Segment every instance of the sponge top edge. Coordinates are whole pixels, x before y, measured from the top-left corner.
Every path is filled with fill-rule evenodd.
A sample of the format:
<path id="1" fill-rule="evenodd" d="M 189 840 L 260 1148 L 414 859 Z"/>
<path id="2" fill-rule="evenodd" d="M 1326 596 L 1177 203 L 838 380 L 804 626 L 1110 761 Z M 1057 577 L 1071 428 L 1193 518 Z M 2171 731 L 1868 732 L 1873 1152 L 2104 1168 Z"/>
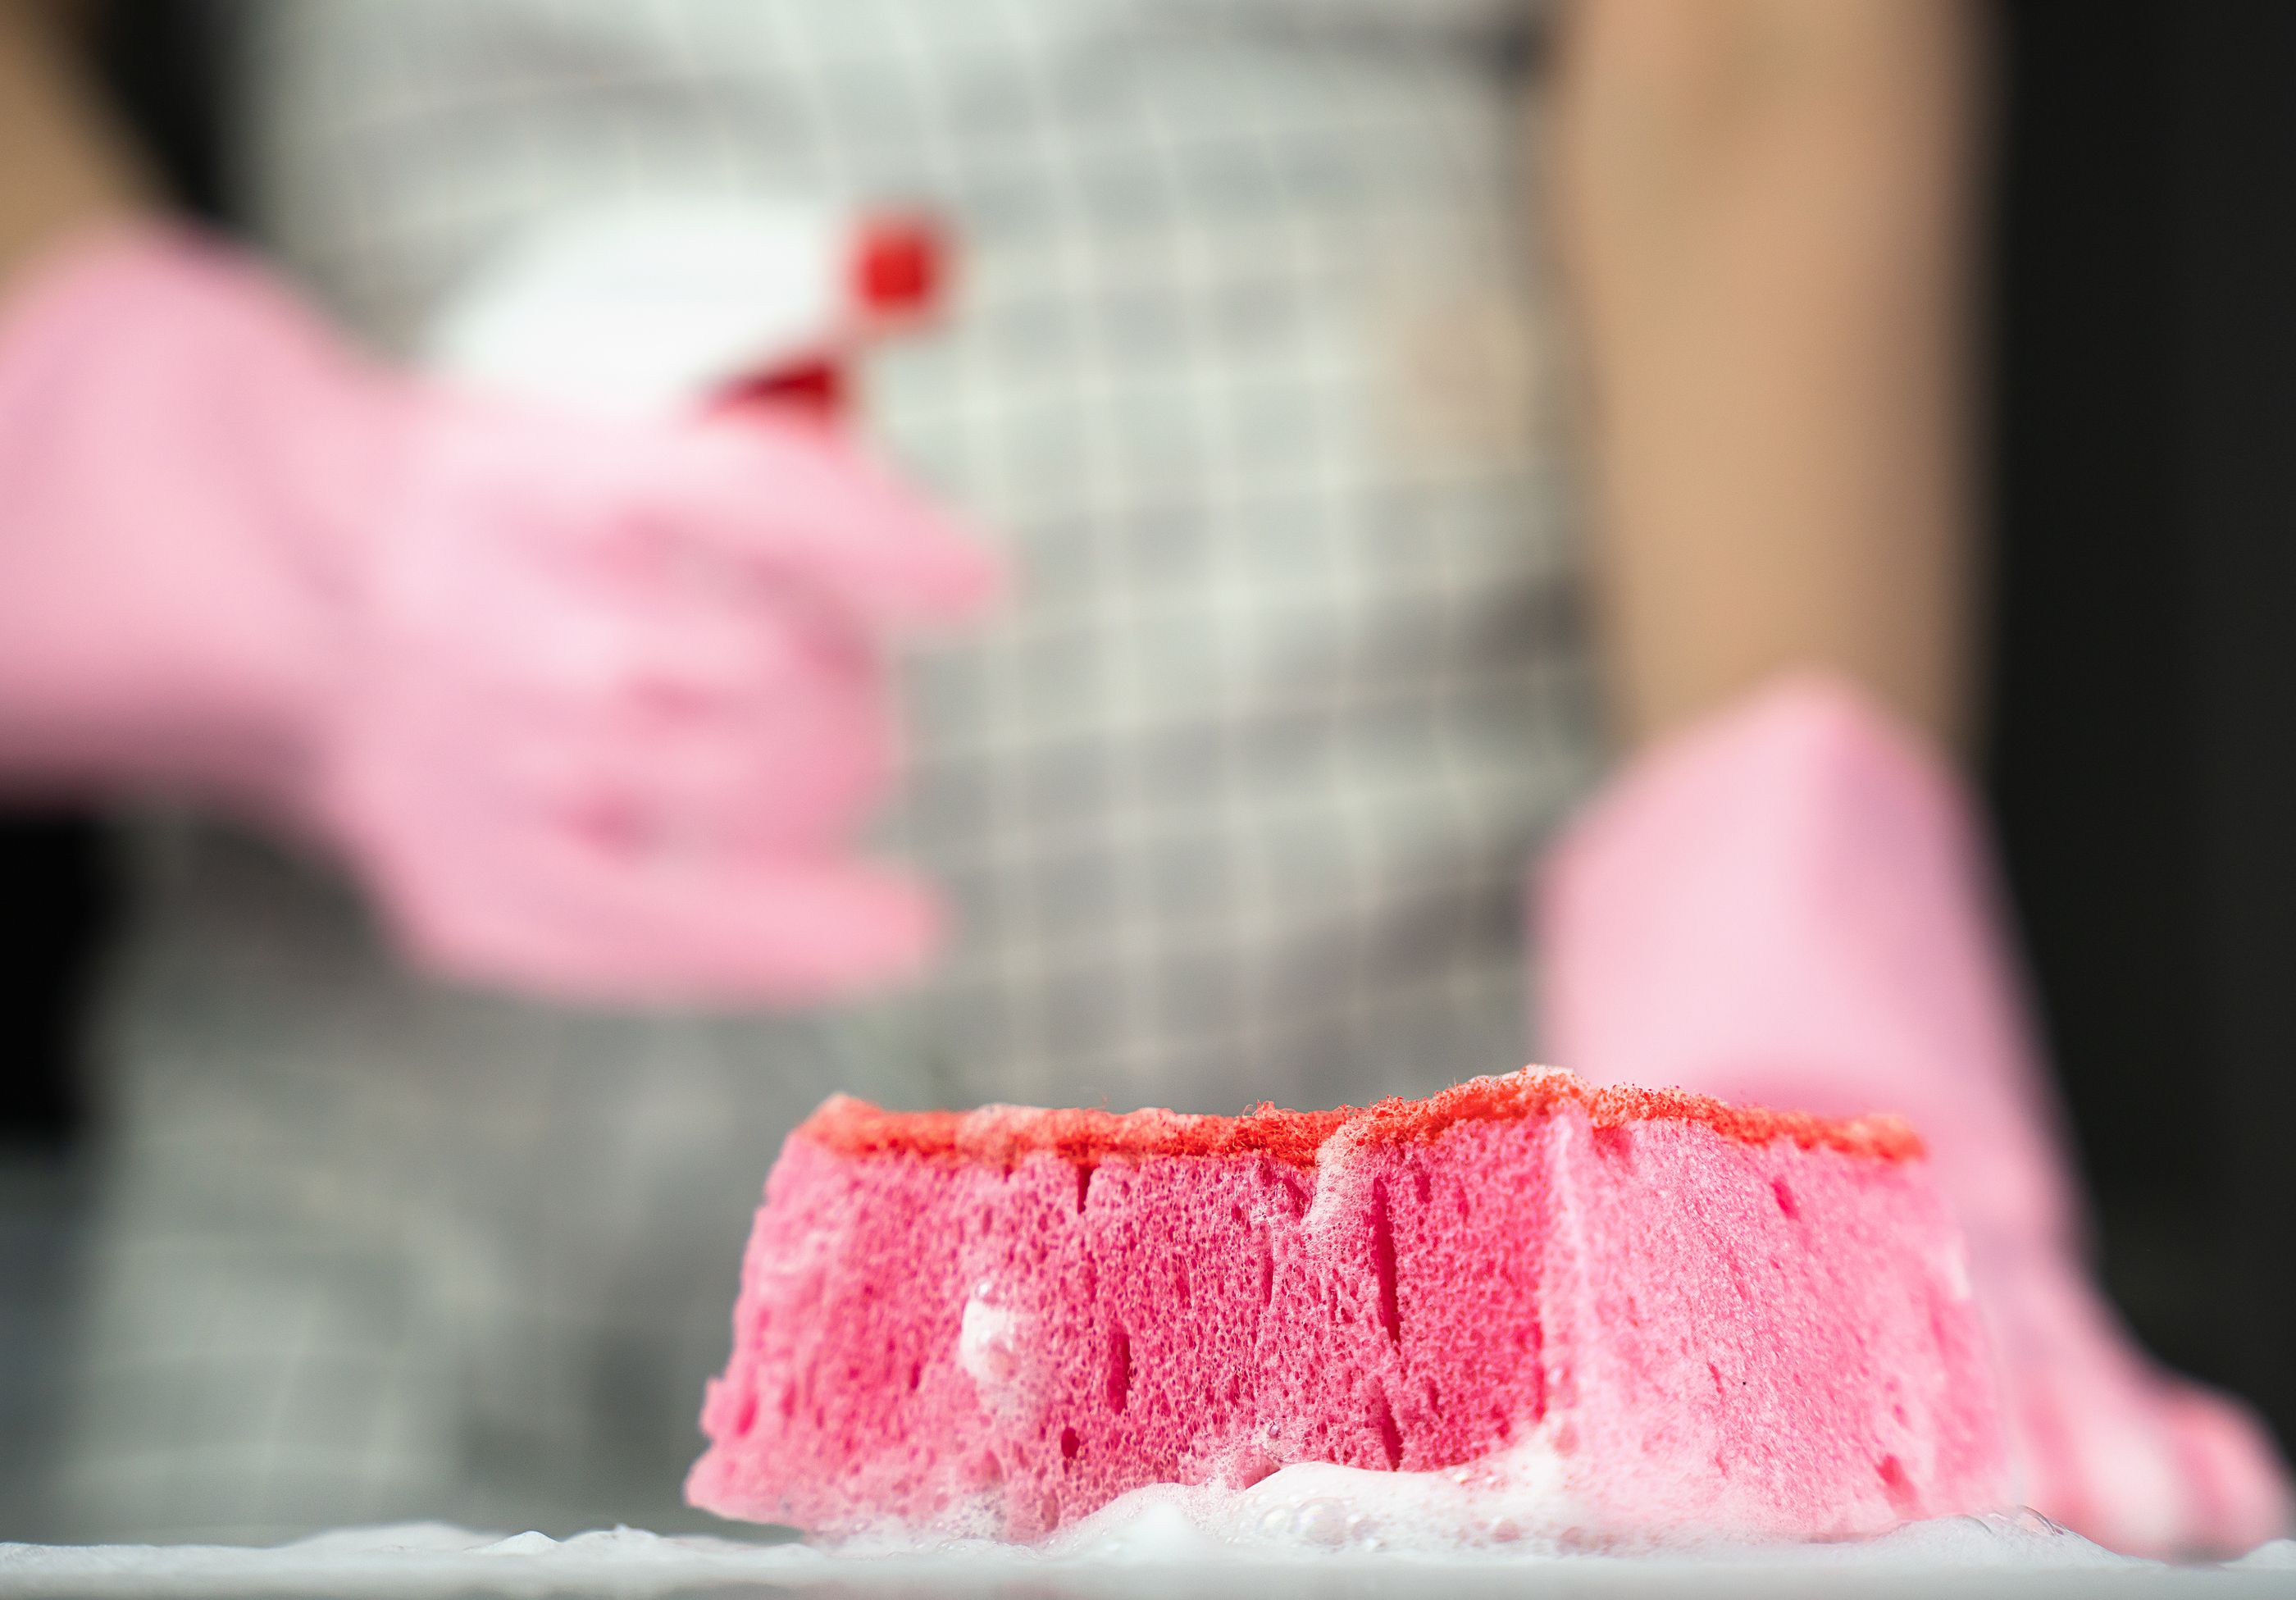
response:
<path id="1" fill-rule="evenodd" d="M 1111 1157 L 1263 1157 L 1305 1169 L 1316 1167 L 1327 1143 L 1345 1128 L 1349 1147 L 1429 1143 L 1462 1123 L 1523 1120 L 1577 1107 L 1597 1129 L 1652 1121 L 1701 1124 L 1731 1143 L 1762 1146 L 1778 1140 L 1887 1163 L 1918 1159 L 1925 1151 L 1910 1125 L 1890 1114 L 1843 1119 L 1731 1104 L 1677 1088 L 1592 1087 L 1568 1071 L 1533 1066 L 1504 1075 L 1474 1078 L 1421 1101 L 1390 1097 L 1369 1106 L 1295 1112 L 1263 1103 L 1236 1118 L 1147 1109 L 1128 1112 L 989 1104 L 972 1111 L 894 1112 L 843 1094 L 827 1100 L 791 1136 L 832 1153 L 851 1157 L 891 1156 L 947 1162 L 1009 1164 L 1029 1154 L 1047 1153 L 1087 1167 Z"/>

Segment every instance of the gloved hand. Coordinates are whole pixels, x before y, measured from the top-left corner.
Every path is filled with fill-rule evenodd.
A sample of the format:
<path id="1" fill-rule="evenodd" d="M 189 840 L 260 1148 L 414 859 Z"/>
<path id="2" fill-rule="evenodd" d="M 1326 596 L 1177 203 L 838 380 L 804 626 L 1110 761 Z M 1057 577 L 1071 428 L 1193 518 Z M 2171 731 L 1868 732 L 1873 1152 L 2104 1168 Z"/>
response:
<path id="1" fill-rule="evenodd" d="M 983 551 L 825 425 L 770 416 L 604 421 L 436 389 L 366 364 L 248 263 L 156 228 L 87 242 L 29 274 L 0 314 L 0 784 L 23 791 L 161 789 L 193 794 L 308 833 L 343 856 L 410 952 L 445 973 L 594 999 L 810 999 L 908 973 L 930 953 L 937 902 L 909 875 L 856 858 L 852 835 L 890 779 L 896 747 L 886 699 L 885 643 L 895 630 L 969 616 L 997 587 Z"/>
<path id="2" fill-rule="evenodd" d="M 1669 741 L 1617 779 L 1561 842 L 1542 874 L 1538 927 L 1548 1058 L 1593 1080 L 1677 1085 L 1729 1098 L 1836 1113 L 1897 1110 L 1920 1130 L 1970 1239 L 1972 1282 L 1995 1342 L 2023 1492 L 2031 1506 L 2103 1544 L 2145 1554 L 2243 1550 L 2285 1530 L 2291 1510 L 2284 1472 L 2263 1431 L 2243 1407 L 2152 1366 L 2103 1302 L 2084 1268 L 2080 1218 L 1997 906 L 1978 820 L 1953 777 L 1879 712 L 1845 687 L 1815 678 L 1778 686 Z"/>

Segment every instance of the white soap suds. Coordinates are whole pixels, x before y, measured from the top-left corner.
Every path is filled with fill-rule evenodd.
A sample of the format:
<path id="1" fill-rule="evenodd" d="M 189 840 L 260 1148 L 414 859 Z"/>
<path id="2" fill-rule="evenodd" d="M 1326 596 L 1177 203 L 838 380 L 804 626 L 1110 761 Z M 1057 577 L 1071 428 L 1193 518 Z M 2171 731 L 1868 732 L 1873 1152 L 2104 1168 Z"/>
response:
<path id="1" fill-rule="evenodd" d="M 1142 1490 L 1051 1546 L 1031 1549 L 975 1540 L 869 1551 L 693 1536 L 668 1538 L 626 1527 L 556 1540 L 535 1532 L 505 1538 L 433 1524 L 344 1530 L 270 1549 L 217 1547 L 52 1547 L 0 1544 L 0 1596 L 650 1596 L 758 1584 L 791 1593 L 1116 1596 L 1248 1591 L 1258 1600 L 1360 1591 L 1429 1597 L 1547 1592 L 1697 1596 L 1835 1596 L 1853 1568 L 1858 1592 L 1913 1596 L 1967 1588 L 1978 1571 L 1987 1595 L 2041 1596 L 2065 1593 L 2086 1574 L 2111 1569 L 2115 1595 L 2173 1597 L 2272 1591 L 2296 1565 L 2296 1542 L 2276 1541 L 2227 1566 L 2175 1567 L 2115 1555 L 2032 1514 L 1939 1518 L 1869 1541 L 1817 1546 L 1723 1548 L 1643 1555 L 1559 1555 L 1529 1542 L 1440 1554 L 1387 1542 L 1355 1479 L 1441 1476 L 1438 1474 L 1348 1474 L 1349 1469 L 1288 1468 L 1256 1487 L 1249 1504 L 1270 1522 L 1228 1543 L 1164 1491 Z M 1383 1497 L 1389 1517 L 1423 1493 L 1442 1503 L 1450 1492 L 1422 1484 L 1409 1495 Z"/>
<path id="2" fill-rule="evenodd" d="M 1129 1555 L 1160 1549 L 1170 1555 L 1229 1550 L 1406 1552 L 1420 1555 L 1562 1554 L 1566 1547 L 1557 1534 L 1583 1522 L 1565 1481 L 1564 1464 L 1542 1432 L 1475 1465 L 1438 1472 L 1385 1473 L 1324 1463 L 1298 1464 L 1280 1469 L 1246 1489 L 1152 1485 L 1130 1492 L 1054 1537 L 1048 1547 L 1058 1553 L 1089 1557 L 1118 1551 Z"/>
<path id="3" fill-rule="evenodd" d="M 0 1596 L 250 1596 L 324 1595 L 351 1600 L 386 1596 L 564 1595 L 651 1596 L 731 1582 L 788 1582 L 826 1571 L 834 1559 L 806 1545 L 694 1537 L 668 1538 L 626 1527 L 582 1533 L 562 1541 L 533 1530 L 506 1537 L 433 1522 L 337 1530 L 279 1547 L 183 1546 L 59 1547 L 0 1543 Z"/>
<path id="4" fill-rule="evenodd" d="M 2296 1538 L 2279 1538 L 2263 1545 L 2229 1565 L 2235 1570 L 2279 1571 L 2296 1571 Z"/>
<path id="5" fill-rule="evenodd" d="M 957 1347 L 957 1363 L 985 1393 L 1000 1390 L 1012 1382 L 1016 1367 L 1016 1317 L 1010 1309 L 994 1302 L 990 1285 L 984 1284 L 976 1288 L 962 1310 Z"/>

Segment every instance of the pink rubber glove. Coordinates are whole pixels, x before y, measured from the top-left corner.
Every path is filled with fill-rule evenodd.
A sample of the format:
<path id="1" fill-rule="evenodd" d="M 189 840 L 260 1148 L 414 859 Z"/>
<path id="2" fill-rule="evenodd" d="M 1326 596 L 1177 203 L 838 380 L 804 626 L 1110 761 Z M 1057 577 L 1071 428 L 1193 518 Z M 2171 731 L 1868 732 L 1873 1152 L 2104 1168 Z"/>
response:
<path id="1" fill-rule="evenodd" d="M 992 595 L 996 573 L 980 549 L 824 425 L 769 417 L 606 422 L 434 389 L 365 364 L 252 267 L 216 248 L 152 229 L 88 242 L 32 274 L 0 314 L 0 784 L 22 791 L 174 790 L 309 833 L 344 856 L 409 951 L 447 974 L 595 999 L 812 999 L 912 972 L 933 944 L 936 900 L 909 875 L 855 858 L 852 835 L 889 781 L 895 753 L 883 652 L 890 630 L 967 616 Z"/>
<path id="2" fill-rule="evenodd" d="M 1577 822 L 1545 869 L 1538 907 L 1549 1059 L 1595 1080 L 1680 1085 L 1722 1096 L 1835 1113 L 1894 1109 L 1918 1127 L 1971 1240 L 1972 1280 L 1996 1342 L 2027 1503 L 2103 1544 L 2148 1554 L 2243 1550 L 2284 1530 L 2291 1513 L 2284 1473 L 2259 1424 L 2236 1403 L 2160 1370 L 2134 1344 L 2086 1272 L 2079 1204 L 2071 1188 L 1974 812 L 1956 782 L 1907 735 L 1845 686 L 1810 679 L 1785 684 L 1676 737 L 1633 766 Z"/>

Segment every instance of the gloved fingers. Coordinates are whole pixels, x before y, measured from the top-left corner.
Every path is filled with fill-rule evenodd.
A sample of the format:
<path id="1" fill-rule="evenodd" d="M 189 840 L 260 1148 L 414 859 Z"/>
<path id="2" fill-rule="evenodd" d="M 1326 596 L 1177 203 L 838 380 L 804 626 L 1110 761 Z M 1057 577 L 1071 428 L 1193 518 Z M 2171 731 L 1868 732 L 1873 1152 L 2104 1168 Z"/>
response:
<path id="1" fill-rule="evenodd" d="M 563 728 L 529 728 L 502 757 L 512 803 L 531 811 L 538 826 L 567 827 L 627 853 L 721 851 L 728 849 L 822 850 L 840 843 L 888 789 L 895 766 L 897 739 L 882 706 L 797 696 L 745 717 L 708 713 L 668 720 L 643 707 L 627 717 Z"/>
<path id="2" fill-rule="evenodd" d="M 750 717 L 785 702 L 829 696 L 841 702 L 882 696 L 887 668 L 882 649 L 847 619 L 816 607 L 781 608 L 777 613 L 744 609 L 729 601 L 627 606 L 578 626 L 586 637 L 553 656 L 537 653 L 540 689 L 562 694 L 568 703 L 617 716 L 641 716 L 668 722 L 718 716 Z"/>
<path id="3" fill-rule="evenodd" d="M 2122 1553 L 2171 1559 L 2232 1547 L 2218 1534 L 2230 1524 L 2220 1508 L 2240 1502 L 2269 1504 L 2281 1489 L 2267 1446 L 2243 1454 L 2237 1409 L 2205 1392 L 2161 1376 L 2136 1355 L 2123 1329 L 2068 1263 L 2034 1264 L 2019 1282 L 1995 1283 L 1997 1339 L 2029 1504 L 2075 1531 Z"/>
<path id="4" fill-rule="evenodd" d="M 633 916 L 650 923 L 663 955 L 664 978 L 699 997 L 757 998 L 794 1003 L 826 998 L 917 975 L 938 946 L 944 921 L 938 897 L 917 879 L 899 871 L 849 859 L 782 857 L 733 864 L 711 880 L 673 896 L 644 896 Z"/>
<path id="5" fill-rule="evenodd" d="M 2285 1469 L 2259 1423 L 2242 1405 L 2197 1384 L 2171 1380 L 2161 1398 L 2164 1416 L 2186 1478 L 2195 1488 L 2195 1520 L 2184 1542 L 2185 1554 L 2234 1555 L 2290 1532 L 2296 1510 Z"/>
<path id="6" fill-rule="evenodd" d="M 767 579 L 816 593 L 876 628 L 963 622 L 992 603 L 1004 587 L 1002 567 L 983 544 L 955 518 L 905 484 L 843 436 L 817 425 L 743 415 L 700 423 L 693 479 L 673 487 L 672 502 L 658 509 L 684 516 L 689 538 L 756 565 Z"/>
<path id="7" fill-rule="evenodd" d="M 2079 1515 L 2061 1519 L 2094 1539 L 2126 1553 L 2167 1557 L 2177 1555 L 2191 1535 L 2195 1497 L 2160 1416 L 2151 1403 L 2150 1386 L 2131 1382 L 2128 1376 L 2093 1372 L 2085 1382 L 2072 1382 L 2075 1374 L 2062 1367 L 2052 1376 L 2055 1404 L 2061 1407 L 2063 1431 L 2073 1453 L 2065 1472 L 2079 1482 Z"/>
<path id="8" fill-rule="evenodd" d="M 994 566 L 941 515 L 822 430 L 780 423 L 606 424 L 521 407 L 442 401 L 414 445 L 390 525 L 348 736 L 330 766 L 321 808 L 410 947 L 430 965 L 470 978 L 592 999 L 718 998 L 796 1003 L 902 975 L 923 961 L 937 925 L 934 900 L 913 880 L 834 855 L 887 782 L 894 757 L 881 627 L 958 615 L 982 596 Z"/>
<path id="9" fill-rule="evenodd" d="M 529 570 L 493 584 L 488 595 L 450 597 L 391 630 L 372 653 L 382 686 L 400 703 L 423 697 L 423 718 L 470 721 L 483 716 L 521 727 L 559 720 L 674 724 L 770 717 L 777 707 L 830 699 L 840 704 L 876 706 L 883 696 L 887 666 L 884 647 L 853 619 L 806 595 L 773 607 L 733 595 L 676 595 L 615 584 L 582 571 Z"/>
<path id="10" fill-rule="evenodd" d="M 922 882 L 896 870 L 837 858 L 758 857 L 689 863 L 633 859 L 573 834 L 520 850 L 514 882 L 496 882 L 408 919 L 405 930 L 418 960 L 455 977 L 596 1003 L 812 1004 L 908 978 L 922 969 L 938 943 L 941 922 L 938 899 Z"/>
<path id="11" fill-rule="evenodd" d="M 500 790 L 499 805 L 545 823 L 566 825 L 627 848 L 824 849 L 841 841 L 890 785 L 898 752 L 895 715 L 882 661 L 873 650 L 820 652 L 779 630 L 758 628 L 743 647 L 684 653 L 675 631 L 619 645 L 611 661 L 540 681 L 483 688 L 466 680 L 459 695 L 433 697 L 419 719 L 433 743 L 460 754 L 423 758 L 454 773 L 459 785 Z"/>
<path id="12" fill-rule="evenodd" d="M 640 423 L 601 420 L 465 394 L 435 394 L 411 446 L 388 545 L 439 554 L 425 565 L 467 590 L 472 570 L 497 564 L 586 585 L 621 597 L 645 593 L 737 595 L 775 605 L 806 595 L 872 629 L 955 621 L 977 612 L 1001 587 L 1000 565 L 956 521 L 907 487 L 834 429 L 758 414 Z"/>

